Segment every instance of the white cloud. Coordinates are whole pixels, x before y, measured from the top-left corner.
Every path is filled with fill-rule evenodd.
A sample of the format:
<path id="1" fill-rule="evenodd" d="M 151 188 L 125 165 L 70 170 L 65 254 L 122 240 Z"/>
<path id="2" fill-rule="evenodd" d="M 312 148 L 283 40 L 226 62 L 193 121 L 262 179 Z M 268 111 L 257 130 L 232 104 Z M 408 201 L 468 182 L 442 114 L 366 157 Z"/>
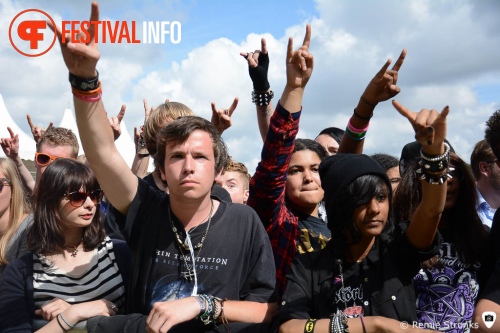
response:
<path id="1" fill-rule="evenodd" d="M 331 126 L 344 127 L 366 85 L 389 57 L 395 60 L 404 47 L 408 48 L 408 56 L 400 72 L 399 81 L 402 91 L 396 98 L 411 109 L 451 107 L 448 135 L 455 148 L 466 161 L 475 142 L 482 139 L 485 121 L 493 111 L 499 108 L 499 101 L 481 101 L 480 89 L 500 85 L 500 48 L 499 21 L 494 13 L 498 13 L 499 2 L 487 1 L 416 0 L 342 1 L 316 0 L 317 16 L 306 18 L 312 25 L 311 51 L 315 58 L 315 69 L 305 94 L 299 135 L 313 139 L 321 129 Z M 154 46 L 102 46 L 102 58 L 98 64 L 104 87 L 104 100 L 110 114 L 117 113 L 122 103 L 127 103 L 126 119 L 130 131 L 143 122 L 142 98 L 146 97 L 151 105 L 157 105 L 167 98 L 185 103 L 201 116 L 211 117 L 210 102 L 215 101 L 218 107 L 229 106 L 236 95 L 241 99 L 234 116 L 233 125 L 224 135 L 234 159 L 245 162 L 253 171 L 260 155 L 261 143 L 255 113 L 250 97 L 252 86 L 244 59 L 239 56 L 239 52 L 260 49 L 260 37 L 266 38 L 270 56 L 269 81 L 277 97 L 272 102 L 277 103 L 285 83 L 284 60 L 288 36 L 293 36 L 295 48 L 302 42 L 306 22 L 302 21 L 293 26 L 283 27 L 284 35 L 258 35 L 249 30 L 246 37 L 239 41 L 220 38 L 189 48 L 189 41 L 183 40 L 182 47 L 189 50 L 178 62 L 167 61 L 169 53 L 178 49 Z M 57 48 L 39 59 L 28 59 L 15 53 L 4 38 L 0 42 L 2 58 L 0 71 L 5 79 L 0 82 L 0 92 L 17 123 L 26 130 L 25 113 L 31 113 L 36 122 L 43 124 L 60 116 L 71 100 L 66 70 Z M 385 152 L 398 156 L 403 144 L 413 140 L 412 126 L 386 101 L 377 107 L 365 144 L 366 153 Z M 20 4 L 5 0 L 0 9 L 1 17 L 9 17 L 21 9 Z M 127 19 L 134 10 L 129 6 L 122 11 L 123 18 L 104 11 L 112 5 L 103 4 L 101 11 L 109 19 Z M 66 14 L 60 2 L 49 5 L 56 18 Z M 86 17 L 89 4 L 72 4 L 72 8 L 84 8 L 76 14 Z M 236 13 L 241 21 L 256 20 L 241 13 Z M 0 32 L 5 33 L 7 21 L 0 22 Z M 153 1 L 143 5 L 154 9 Z M 169 2 L 167 8 L 172 9 L 176 5 Z M 190 13 L 178 12 L 187 18 Z M 166 15 L 163 6 L 159 11 Z"/>

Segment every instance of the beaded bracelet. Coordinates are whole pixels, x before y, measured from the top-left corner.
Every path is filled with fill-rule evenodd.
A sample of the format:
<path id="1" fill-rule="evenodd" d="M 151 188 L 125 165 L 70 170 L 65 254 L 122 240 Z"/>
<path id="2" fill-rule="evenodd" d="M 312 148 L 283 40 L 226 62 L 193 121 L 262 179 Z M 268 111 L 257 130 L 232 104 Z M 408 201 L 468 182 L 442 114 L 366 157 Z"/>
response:
<path id="1" fill-rule="evenodd" d="M 271 100 L 274 96 L 274 92 L 272 90 L 268 92 L 258 92 L 252 91 L 251 95 L 252 97 L 252 102 L 258 106 L 268 106 Z"/>

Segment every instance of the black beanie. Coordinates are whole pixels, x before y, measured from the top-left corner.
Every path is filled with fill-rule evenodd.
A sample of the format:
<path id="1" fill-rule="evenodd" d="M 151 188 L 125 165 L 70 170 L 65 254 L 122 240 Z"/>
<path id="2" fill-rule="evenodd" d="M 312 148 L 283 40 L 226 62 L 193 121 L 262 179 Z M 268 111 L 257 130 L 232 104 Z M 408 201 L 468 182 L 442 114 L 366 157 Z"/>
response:
<path id="1" fill-rule="evenodd" d="M 327 158 L 321 162 L 319 169 L 322 187 L 324 190 L 324 201 L 328 219 L 335 219 L 330 213 L 331 208 L 338 197 L 339 192 L 346 187 L 358 177 L 366 175 L 376 175 L 381 177 L 386 182 L 389 192 L 392 189 L 390 181 L 386 173 L 380 165 L 368 156 L 363 154 L 336 154 Z"/>

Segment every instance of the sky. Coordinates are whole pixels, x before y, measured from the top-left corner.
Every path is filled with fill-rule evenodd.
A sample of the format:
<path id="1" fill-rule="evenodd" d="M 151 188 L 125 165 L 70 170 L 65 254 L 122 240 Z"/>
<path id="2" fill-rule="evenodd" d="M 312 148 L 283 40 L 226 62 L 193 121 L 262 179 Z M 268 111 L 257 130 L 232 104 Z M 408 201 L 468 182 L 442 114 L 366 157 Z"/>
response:
<path id="1" fill-rule="evenodd" d="M 400 72 L 398 84 L 402 91 L 395 99 L 414 111 L 426 108 L 441 110 L 449 104 L 448 138 L 457 153 L 468 163 L 475 143 L 483 138 L 485 121 L 500 105 L 500 0 L 376 0 L 353 0 L 228 1 L 224 0 L 154 1 L 109 0 L 99 2 L 101 20 L 137 22 L 142 37 L 142 21 L 178 21 L 181 25 L 181 41 L 175 45 L 168 40 L 163 44 L 100 44 L 101 57 L 97 66 L 103 86 L 103 100 L 109 115 L 117 114 L 122 104 L 127 104 L 125 119 L 130 136 L 134 126 L 142 125 L 144 114 L 142 101 L 145 97 L 151 105 L 158 105 L 167 98 L 187 104 L 197 115 L 210 118 L 212 101 L 220 108 L 229 107 L 236 96 L 241 100 L 233 116 L 233 126 L 224 133 L 223 137 L 233 158 L 246 164 L 252 173 L 260 159 L 262 144 L 257 125 L 255 107 L 251 102 L 252 85 L 246 62 L 238 53 L 260 49 L 260 38 L 266 38 L 270 57 L 269 80 L 277 103 L 285 85 L 285 55 L 288 36 L 293 37 L 295 48 L 301 43 L 307 22 L 313 26 L 310 52 L 315 56 L 314 71 L 305 91 L 299 137 L 314 139 L 323 128 L 333 126 L 344 128 L 365 87 L 388 58 L 396 59 L 403 47 L 409 51 Z M 73 108 L 68 75 L 57 44 L 41 57 L 26 57 L 15 51 L 8 39 L 10 21 L 22 10 L 34 8 L 47 12 L 58 25 L 63 20 L 87 20 L 90 12 L 90 1 L 23 1 L 3 0 L 0 4 L 0 74 L 0 92 L 13 119 L 25 132 L 30 133 L 25 114 L 30 114 L 36 124 L 58 123 L 67 107 Z M 387 102 L 378 104 L 365 141 L 365 154 L 383 152 L 399 157 L 403 145 L 414 140 L 414 133 L 409 123 Z M 5 125 L 0 118 L 0 135 L 5 135 Z"/>

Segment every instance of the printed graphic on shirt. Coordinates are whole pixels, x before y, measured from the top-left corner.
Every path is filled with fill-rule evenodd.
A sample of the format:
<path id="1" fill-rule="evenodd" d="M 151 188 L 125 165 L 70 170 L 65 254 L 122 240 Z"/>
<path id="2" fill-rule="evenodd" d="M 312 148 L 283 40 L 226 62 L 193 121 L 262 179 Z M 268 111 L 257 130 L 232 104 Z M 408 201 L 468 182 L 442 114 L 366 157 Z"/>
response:
<path id="1" fill-rule="evenodd" d="M 338 288 L 334 296 L 334 303 L 337 309 L 337 314 L 340 314 L 342 312 L 346 313 L 350 318 L 354 318 L 363 315 L 363 309 L 362 305 L 363 299 L 363 286 L 361 283 L 358 287 L 354 287 L 348 286 L 342 287 L 340 277 L 336 277 L 334 283 Z"/>
<path id="2" fill-rule="evenodd" d="M 414 279 L 417 307 L 417 315 L 420 323 L 424 323 L 426 328 L 450 333 L 469 332 L 472 317 L 479 290 L 477 278 L 477 272 L 479 268 L 479 264 L 470 267 L 460 261 L 452 244 L 448 243 L 443 243 L 440 250 L 440 266 L 430 269 L 421 269 L 419 273 Z"/>
<path id="3" fill-rule="evenodd" d="M 153 267 L 153 276 L 147 293 L 149 296 L 149 306 L 151 307 L 156 302 L 170 301 L 184 298 L 192 295 L 195 284 L 195 274 L 196 276 L 198 285 L 197 294 L 204 293 L 204 290 L 211 290 L 207 277 L 207 272 L 219 271 L 228 265 L 228 258 L 201 256 L 196 256 L 194 268 L 193 268 L 191 256 L 168 251 L 156 250 Z"/>

